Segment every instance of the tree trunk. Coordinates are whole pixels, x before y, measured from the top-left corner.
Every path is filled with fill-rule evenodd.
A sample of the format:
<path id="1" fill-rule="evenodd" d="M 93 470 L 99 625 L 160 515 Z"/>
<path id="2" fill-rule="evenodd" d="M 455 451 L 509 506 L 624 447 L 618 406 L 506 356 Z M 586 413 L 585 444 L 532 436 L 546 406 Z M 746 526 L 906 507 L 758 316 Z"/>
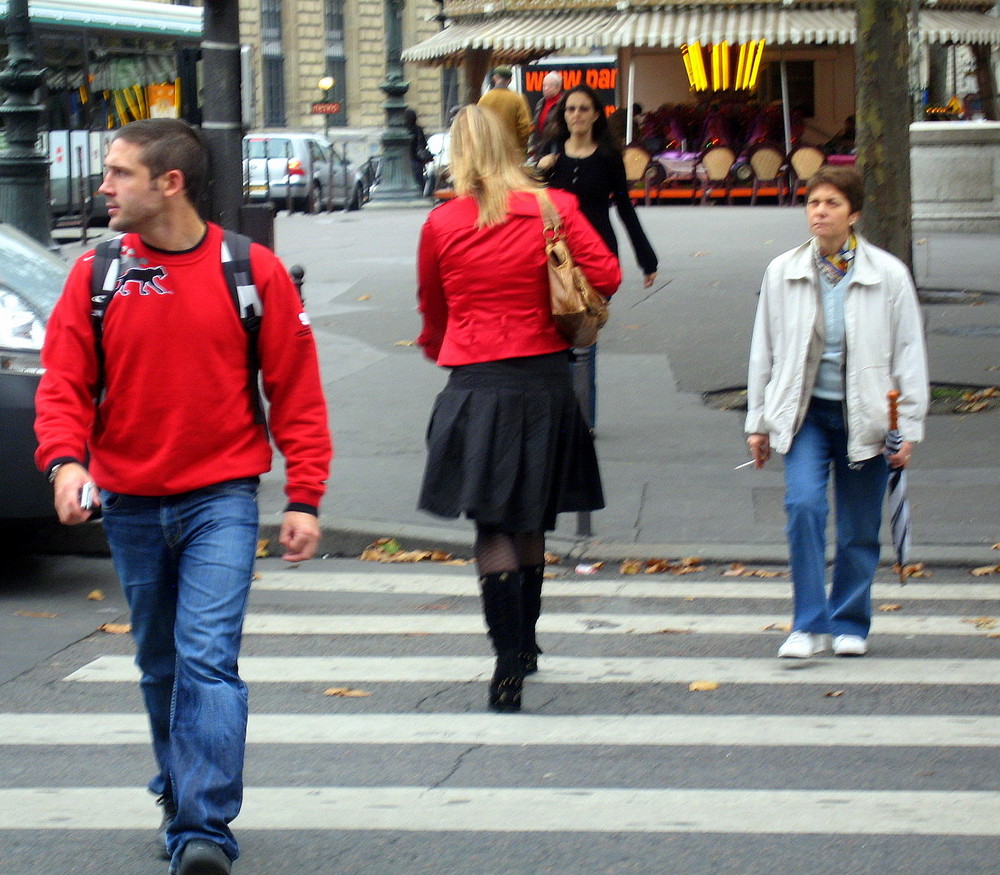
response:
<path id="1" fill-rule="evenodd" d="M 862 223 L 864 234 L 870 241 L 912 266 L 912 212 L 909 137 L 911 110 L 908 91 L 909 51 L 908 14 L 912 5 L 911 0 L 857 0 L 856 85 L 857 161 L 865 182 L 865 205 Z"/>

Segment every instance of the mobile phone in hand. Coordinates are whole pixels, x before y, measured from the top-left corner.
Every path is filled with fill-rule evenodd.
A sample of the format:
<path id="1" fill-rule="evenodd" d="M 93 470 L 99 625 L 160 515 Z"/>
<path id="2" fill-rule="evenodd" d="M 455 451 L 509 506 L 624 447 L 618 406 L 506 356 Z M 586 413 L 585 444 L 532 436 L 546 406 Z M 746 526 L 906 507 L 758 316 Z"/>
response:
<path id="1" fill-rule="evenodd" d="M 84 510 L 92 510 L 94 506 L 94 484 L 88 481 L 82 488 L 80 494 L 80 507 Z"/>

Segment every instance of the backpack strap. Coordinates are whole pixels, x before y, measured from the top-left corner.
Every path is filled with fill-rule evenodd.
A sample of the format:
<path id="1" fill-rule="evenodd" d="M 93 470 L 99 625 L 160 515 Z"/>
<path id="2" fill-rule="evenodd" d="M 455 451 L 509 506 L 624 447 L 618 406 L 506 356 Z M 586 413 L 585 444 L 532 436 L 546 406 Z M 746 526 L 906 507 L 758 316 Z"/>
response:
<path id="1" fill-rule="evenodd" d="M 92 265 L 91 296 L 91 318 L 96 350 L 98 369 L 98 379 L 94 398 L 100 400 L 104 390 L 104 353 L 102 341 L 104 317 L 109 304 L 117 290 L 117 280 L 120 272 L 121 248 L 124 234 L 97 244 Z"/>
<path id="2" fill-rule="evenodd" d="M 263 308 L 259 293 L 252 276 L 250 257 L 251 239 L 247 236 L 225 229 L 221 249 L 221 263 L 230 293 L 247 336 L 248 389 L 250 393 L 256 423 L 267 425 L 259 383 L 260 360 L 258 344 Z"/>

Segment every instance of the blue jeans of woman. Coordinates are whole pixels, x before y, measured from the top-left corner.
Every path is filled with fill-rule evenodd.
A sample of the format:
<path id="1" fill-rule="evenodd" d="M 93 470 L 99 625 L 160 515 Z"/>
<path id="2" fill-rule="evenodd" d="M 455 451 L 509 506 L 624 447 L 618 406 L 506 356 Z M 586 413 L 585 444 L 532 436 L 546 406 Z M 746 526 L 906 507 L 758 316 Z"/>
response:
<path id="1" fill-rule="evenodd" d="M 246 686 L 238 675 L 237 662 L 256 549 L 258 519 L 256 477 L 226 482 L 176 496 L 144 497 L 102 492 L 104 524 L 119 579 L 129 605 L 145 706 L 148 713 L 158 770 L 148 788 L 175 801 L 177 814 L 167 831 L 167 849 L 176 864 L 183 845 L 196 838 L 219 843 L 231 859 L 238 857 L 238 845 L 228 825 L 241 810 L 248 701 Z"/>
<path id="2" fill-rule="evenodd" d="M 848 634 L 867 637 L 871 618 L 871 586 L 878 563 L 882 504 L 888 476 L 888 466 L 882 454 L 852 467 L 847 457 L 847 437 L 842 402 L 813 398 L 802 426 L 785 457 L 785 503 L 794 595 L 793 629 L 820 634 Z M 832 468 L 836 514 L 836 548 L 831 589 L 827 596 L 825 551 L 828 510 L 827 491 Z"/>

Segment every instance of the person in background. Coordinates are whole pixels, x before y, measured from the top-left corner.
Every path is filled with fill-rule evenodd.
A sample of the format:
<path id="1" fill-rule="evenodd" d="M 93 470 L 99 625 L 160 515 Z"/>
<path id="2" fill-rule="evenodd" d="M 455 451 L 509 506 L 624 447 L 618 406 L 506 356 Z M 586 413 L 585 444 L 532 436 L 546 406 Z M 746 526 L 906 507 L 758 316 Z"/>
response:
<path id="1" fill-rule="evenodd" d="M 610 207 L 612 200 L 625 227 L 644 277 L 643 287 L 651 287 L 658 270 L 657 257 L 642 227 L 629 195 L 622 153 L 610 136 L 604 107 L 595 91 L 586 85 L 579 85 L 565 92 L 555 110 L 555 136 L 545 147 L 536 166 L 551 187 L 571 192 L 577 196 L 582 211 L 612 252 L 618 255 L 618 244 L 610 219 Z M 585 352 L 590 388 L 590 404 L 587 413 L 592 429 L 596 423 L 596 344 Z"/>
<path id="2" fill-rule="evenodd" d="M 541 96 L 535 105 L 532 121 L 532 130 L 528 147 L 529 155 L 534 156 L 547 139 L 546 130 L 553 109 L 557 105 L 562 92 L 562 75 L 557 71 L 549 71 L 542 80 Z"/>
<path id="3" fill-rule="evenodd" d="M 552 319 L 543 223 L 537 194 L 542 187 L 524 171 L 506 126 L 488 109 L 469 105 L 460 111 L 451 129 L 451 164 L 456 198 L 432 210 L 423 226 L 418 250 L 418 299 L 423 325 L 418 342 L 427 358 L 451 370 L 447 384 L 436 400 L 427 433 L 428 455 L 419 501 L 419 509 L 451 519 L 464 514 L 476 524 L 475 554 L 487 628 L 497 657 L 487 704 L 497 711 L 519 711 L 523 676 L 538 669 L 535 627 L 540 611 L 546 531 L 553 529 L 559 512 L 595 510 L 605 505 L 594 445 L 573 391 L 568 346 Z M 598 291 L 610 297 L 620 284 L 619 264 L 568 193 L 552 190 L 550 199 L 559 212 L 572 257 Z"/>
<path id="4" fill-rule="evenodd" d="M 908 467 L 915 444 L 922 440 L 929 395 L 926 355 L 918 300 L 908 269 L 895 257 L 872 245 L 854 231 L 864 200 L 864 182 L 854 166 L 823 166 L 807 183 L 806 215 L 813 238 L 772 261 L 764 275 L 751 344 L 748 383 L 747 443 L 756 467 L 761 469 L 774 451 L 785 454 L 785 500 L 794 603 L 792 631 L 777 653 L 782 658 L 807 658 L 830 647 L 837 656 L 864 656 L 871 619 L 871 587 L 878 562 L 881 511 L 889 467 Z M 832 469 L 836 510 L 836 546 L 831 589 L 827 595 L 825 554 L 828 484 Z M 894 389 L 901 393 L 899 427 L 903 442 L 898 452 L 886 457 L 883 443 L 889 427 L 887 393 Z"/>
<path id="5" fill-rule="evenodd" d="M 425 170 L 427 163 L 432 160 L 433 156 L 429 150 L 427 138 L 423 129 L 419 124 L 417 114 L 414 110 L 409 108 L 404 111 L 404 124 L 407 130 L 411 134 L 410 147 L 410 157 L 412 170 L 415 180 L 422 191 L 425 186 Z"/>
<path id="6" fill-rule="evenodd" d="M 520 151 L 519 156 L 523 160 L 526 156 L 528 143 L 532 130 L 531 115 L 526 98 L 520 93 L 510 90 L 510 85 L 513 75 L 512 67 L 506 66 L 498 66 L 492 72 L 493 87 L 479 99 L 478 105 L 486 108 L 495 113 L 509 130 Z"/>
<path id="7" fill-rule="evenodd" d="M 241 809 L 248 705 L 247 688 L 237 672 L 241 633 L 257 548 L 259 475 L 270 469 L 272 457 L 267 425 L 286 461 L 287 503 L 279 535 L 288 562 L 311 559 L 319 542 L 318 506 L 325 490 L 332 450 L 314 340 L 305 311 L 285 268 L 269 249 L 253 243 L 248 268 L 263 305 L 257 347 L 263 386 L 269 402 L 268 424 L 255 414 L 257 370 L 249 368 L 247 331 L 238 316 L 222 267 L 223 228 L 203 220 L 195 207 L 208 184 L 208 154 L 192 128 L 178 119 L 149 119 L 122 126 L 109 145 L 100 193 L 107 198 L 110 229 L 123 233 L 121 273 L 97 336 L 91 313 L 93 250 L 76 261 L 48 324 L 42 357 L 45 368 L 36 396 L 37 464 L 54 485 L 54 505 L 63 524 L 81 524 L 100 506 L 115 568 L 130 608 L 144 703 L 149 717 L 157 771 L 149 785 L 164 811 L 157 849 L 177 875 L 226 875 L 240 851 L 229 825 Z M 91 507 L 80 499 L 96 486 L 101 488 Z"/>

